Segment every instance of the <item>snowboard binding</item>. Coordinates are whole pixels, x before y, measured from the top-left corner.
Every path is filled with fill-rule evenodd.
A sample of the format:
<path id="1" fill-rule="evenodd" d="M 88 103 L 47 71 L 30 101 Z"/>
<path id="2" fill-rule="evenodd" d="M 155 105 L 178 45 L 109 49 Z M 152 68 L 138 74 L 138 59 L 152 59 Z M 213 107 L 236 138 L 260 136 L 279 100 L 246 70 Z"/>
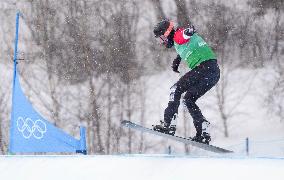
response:
<path id="1" fill-rule="evenodd" d="M 203 132 L 202 135 L 197 136 L 197 135 L 190 139 L 193 141 L 195 141 L 201 143 L 208 144 L 209 145 L 210 140 L 211 142 L 211 137 L 209 133 Z"/>
<path id="2" fill-rule="evenodd" d="M 157 125 L 153 125 L 153 130 L 156 131 L 167 134 L 174 136 L 175 135 L 176 127 L 175 125 L 171 125 L 162 121 L 159 122 L 162 124 Z"/>

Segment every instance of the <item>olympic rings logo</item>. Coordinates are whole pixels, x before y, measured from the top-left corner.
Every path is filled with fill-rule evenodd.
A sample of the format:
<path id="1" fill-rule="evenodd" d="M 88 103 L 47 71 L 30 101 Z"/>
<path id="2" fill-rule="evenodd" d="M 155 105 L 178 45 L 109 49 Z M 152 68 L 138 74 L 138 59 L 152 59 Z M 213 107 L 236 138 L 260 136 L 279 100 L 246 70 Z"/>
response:
<path id="1" fill-rule="evenodd" d="M 42 139 L 45 133 L 47 132 L 46 123 L 39 119 L 33 122 L 31 118 L 25 118 L 25 119 L 22 117 L 18 117 L 17 122 L 17 127 L 18 131 L 22 133 L 22 134 L 25 139 L 29 139 L 32 136 L 37 139 Z"/>

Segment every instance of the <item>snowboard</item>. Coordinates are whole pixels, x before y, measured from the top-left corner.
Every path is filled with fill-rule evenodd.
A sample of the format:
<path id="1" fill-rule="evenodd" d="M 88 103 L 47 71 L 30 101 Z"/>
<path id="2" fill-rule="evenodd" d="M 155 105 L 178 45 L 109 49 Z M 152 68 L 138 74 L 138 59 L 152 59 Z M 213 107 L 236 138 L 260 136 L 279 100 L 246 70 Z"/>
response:
<path id="1" fill-rule="evenodd" d="M 137 130 L 143 132 L 149 133 L 155 135 L 156 135 L 169 139 L 174 140 L 179 142 L 197 147 L 204 150 L 216 153 L 233 153 L 233 151 L 232 151 L 215 146 L 197 142 L 196 141 L 192 141 L 191 138 L 186 138 L 173 135 L 166 134 L 161 132 L 155 131 L 154 130 L 140 125 L 127 120 L 123 120 L 122 122 L 121 120 L 121 125 L 125 127 L 132 128 L 130 129 Z"/>

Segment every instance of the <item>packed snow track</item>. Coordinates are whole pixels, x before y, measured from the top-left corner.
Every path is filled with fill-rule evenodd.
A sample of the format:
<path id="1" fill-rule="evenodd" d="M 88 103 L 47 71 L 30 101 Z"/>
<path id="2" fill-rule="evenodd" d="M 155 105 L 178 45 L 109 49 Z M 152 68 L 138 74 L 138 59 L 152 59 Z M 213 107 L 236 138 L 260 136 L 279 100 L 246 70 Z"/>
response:
<path id="1" fill-rule="evenodd" d="M 203 157 L 181 156 L 159 155 L 104 155 L 84 156 L 79 155 L 77 156 L 0 156 L 0 179 L 3 180 L 76 180 L 109 180 L 113 179 L 118 180 L 171 180 L 207 180 L 211 179 L 226 180 L 243 180 L 247 179 L 264 180 L 284 180 L 284 158 L 271 158 L 227 157 Z"/>

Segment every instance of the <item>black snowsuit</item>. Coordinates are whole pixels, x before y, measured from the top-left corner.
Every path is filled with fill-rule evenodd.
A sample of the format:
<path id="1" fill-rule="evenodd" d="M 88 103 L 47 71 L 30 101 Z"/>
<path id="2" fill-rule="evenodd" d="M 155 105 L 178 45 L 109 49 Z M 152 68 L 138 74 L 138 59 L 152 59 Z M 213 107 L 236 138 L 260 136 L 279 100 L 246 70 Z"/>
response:
<path id="1" fill-rule="evenodd" d="M 205 119 L 196 103 L 197 99 L 204 95 L 208 91 L 217 83 L 220 77 L 220 71 L 216 59 L 211 59 L 213 60 L 208 60 L 203 62 L 198 66 L 193 69 L 180 78 L 177 83 L 176 83 L 171 87 L 170 100 L 168 106 L 165 110 L 164 115 L 164 121 L 170 124 L 172 119 L 178 112 L 178 108 L 180 104 L 181 94 L 186 93 L 184 97 L 184 102 L 189 112 L 193 119 L 194 124 L 196 129 L 196 134 L 197 136 L 201 135 L 202 131 L 202 123 Z"/>

